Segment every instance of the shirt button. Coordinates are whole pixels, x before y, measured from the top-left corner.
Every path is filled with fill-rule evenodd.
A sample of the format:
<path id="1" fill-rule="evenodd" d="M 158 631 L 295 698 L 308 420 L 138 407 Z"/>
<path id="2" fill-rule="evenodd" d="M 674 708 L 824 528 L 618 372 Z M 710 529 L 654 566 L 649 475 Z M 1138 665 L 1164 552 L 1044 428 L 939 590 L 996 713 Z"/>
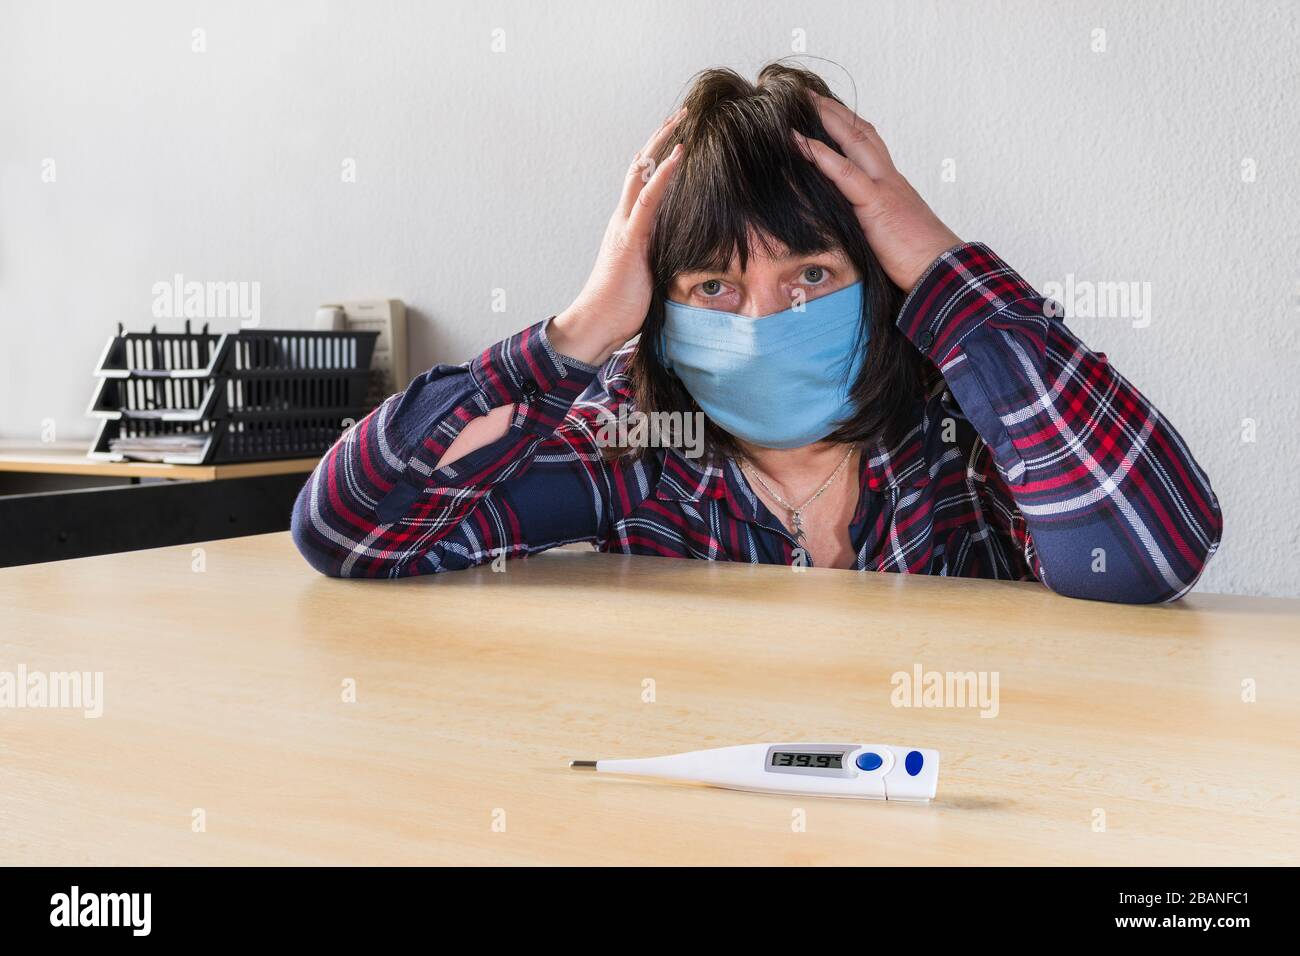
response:
<path id="1" fill-rule="evenodd" d="M 539 389 L 535 382 L 531 380 L 526 380 L 521 387 L 522 394 L 526 400 L 530 400 L 536 397 L 539 393 Z"/>
<path id="2" fill-rule="evenodd" d="M 934 337 L 933 333 L 927 330 L 920 334 L 918 344 L 923 349 L 928 349 L 934 344 Z"/>

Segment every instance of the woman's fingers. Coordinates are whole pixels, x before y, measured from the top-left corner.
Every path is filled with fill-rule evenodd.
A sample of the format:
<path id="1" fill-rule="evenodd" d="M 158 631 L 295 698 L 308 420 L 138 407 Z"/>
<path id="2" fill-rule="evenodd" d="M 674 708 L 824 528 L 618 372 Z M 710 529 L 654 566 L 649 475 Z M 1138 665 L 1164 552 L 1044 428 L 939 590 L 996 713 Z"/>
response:
<path id="1" fill-rule="evenodd" d="M 625 219 L 630 216 L 637 197 L 653 176 L 655 171 L 653 158 L 669 138 L 686 111 L 684 107 L 668 117 L 652 135 L 635 157 L 627 172 L 620 201 L 619 211 Z"/>
<path id="2" fill-rule="evenodd" d="M 680 161 L 684 147 L 679 143 L 658 167 L 635 199 L 628 221 L 627 233 L 629 238 L 638 241 L 648 239 L 652 229 L 656 210 Z"/>
<path id="3" fill-rule="evenodd" d="M 875 197 L 879 187 L 853 159 L 839 153 L 818 140 L 809 139 L 796 131 L 791 132 L 806 154 L 829 179 L 833 182 L 855 207 L 869 204 Z"/>
<path id="4" fill-rule="evenodd" d="M 887 148 L 875 128 L 841 103 L 833 99 L 814 94 L 820 117 L 826 130 L 850 158 L 873 178 L 880 178 L 895 170 Z"/>

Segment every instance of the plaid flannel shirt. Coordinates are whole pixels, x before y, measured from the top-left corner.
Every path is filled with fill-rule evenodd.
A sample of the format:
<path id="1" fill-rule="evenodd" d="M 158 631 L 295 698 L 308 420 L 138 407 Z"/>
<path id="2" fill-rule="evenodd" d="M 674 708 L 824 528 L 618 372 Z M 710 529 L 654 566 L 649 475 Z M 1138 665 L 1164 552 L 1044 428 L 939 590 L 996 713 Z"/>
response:
<path id="1" fill-rule="evenodd" d="M 859 498 L 850 526 L 857 570 L 1040 581 L 1060 594 L 1130 604 L 1173 600 L 1190 590 L 1220 542 L 1222 516 L 1208 480 L 1173 427 L 1106 359 L 1083 345 L 1027 283 L 984 245 L 971 243 L 949 250 L 932 265 L 901 308 L 897 326 L 942 373 L 926 400 L 917 402 L 905 436 L 892 447 L 879 446 L 862 455 Z M 541 322 L 493 346 L 463 366 L 439 365 L 423 374 L 344 435 L 322 461 L 299 495 L 292 521 L 294 541 L 315 569 L 339 577 L 399 577 L 467 568 L 503 554 L 513 559 L 572 542 L 589 542 L 604 552 L 792 564 L 797 544 L 756 495 L 733 460 L 712 465 L 668 448 L 608 461 L 596 441 L 602 420 L 632 400 L 626 371 L 631 345 L 598 368 L 555 353 Z M 509 403 L 515 406 L 506 435 L 441 469 L 435 465 L 468 421 Z"/>

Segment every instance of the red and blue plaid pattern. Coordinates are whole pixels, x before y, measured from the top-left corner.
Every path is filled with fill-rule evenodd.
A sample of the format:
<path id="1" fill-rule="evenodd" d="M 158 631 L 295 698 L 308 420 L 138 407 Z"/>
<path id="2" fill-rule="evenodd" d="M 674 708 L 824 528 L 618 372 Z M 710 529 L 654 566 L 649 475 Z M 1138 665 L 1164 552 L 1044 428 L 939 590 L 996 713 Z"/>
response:
<path id="1" fill-rule="evenodd" d="M 1042 581 L 1059 594 L 1142 604 L 1175 599 L 1190 590 L 1221 540 L 1221 514 L 1208 481 L 1174 428 L 1100 353 L 1089 351 L 1026 282 L 982 244 L 966 244 L 941 255 L 905 302 L 899 327 L 943 375 L 925 401 L 917 403 L 903 440 L 863 455 L 859 501 L 850 529 L 858 570 Z M 616 553 L 792 564 L 794 540 L 755 495 L 735 462 L 710 465 L 669 449 L 607 462 L 597 444 L 601 417 L 632 401 L 626 371 L 631 345 L 598 369 L 554 353 L 541 322 L 496 345 L 465 366 L 436 366 L 349 431 L 323 460 L 300 494 L 293 517 L 294 540 L 313 566 L 330 576 L 396 577 L 452 570 L 583 541 Z M 504 437 L 440 469 L 435 464 L 468 422 L 493 408 L 514 404 L 512 423 Z"/>

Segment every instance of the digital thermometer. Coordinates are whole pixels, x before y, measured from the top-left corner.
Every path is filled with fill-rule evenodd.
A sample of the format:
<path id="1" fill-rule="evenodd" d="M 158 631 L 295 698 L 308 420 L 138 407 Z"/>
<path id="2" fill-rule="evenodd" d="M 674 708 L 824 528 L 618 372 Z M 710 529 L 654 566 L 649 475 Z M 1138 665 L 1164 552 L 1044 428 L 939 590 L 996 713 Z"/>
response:
<path id="1" fill-rule="evenodd" d="M 730 789 L 790 794 L 929 803 L 936 795 L 940 754 L 934 750 L 868 744 L 766 743 L 718 748 L 650 758 L 569 762 L 572 769 L 692 781 Z"/>

